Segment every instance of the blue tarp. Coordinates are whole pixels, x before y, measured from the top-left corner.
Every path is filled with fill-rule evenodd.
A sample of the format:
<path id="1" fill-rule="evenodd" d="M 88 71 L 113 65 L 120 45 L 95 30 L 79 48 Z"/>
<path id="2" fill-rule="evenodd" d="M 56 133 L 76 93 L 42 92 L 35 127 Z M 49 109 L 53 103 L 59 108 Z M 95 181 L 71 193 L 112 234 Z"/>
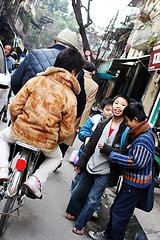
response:
<path id="1" fill-rule="evenodd" d="M 102 79 L 107 79 L 108 80 L 109 79 L 116 78 L 116 77 L 110 74 L 106 73 L 97 73 L 99 74 L 99 78 Z"/>

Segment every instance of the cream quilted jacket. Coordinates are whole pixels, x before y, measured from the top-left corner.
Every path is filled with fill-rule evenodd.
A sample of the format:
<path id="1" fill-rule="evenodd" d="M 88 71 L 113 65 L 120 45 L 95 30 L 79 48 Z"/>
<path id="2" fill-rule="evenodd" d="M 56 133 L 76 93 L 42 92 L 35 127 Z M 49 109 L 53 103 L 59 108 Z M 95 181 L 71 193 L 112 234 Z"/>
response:
<path id="1" fill-rule="evenodd" d="M 77 102 L 75 94 L 79 94 L 80 90 L 79 84 L 76 78 L 67 71 L 61 68 L 49 67 L 45 72 L 39 73 L 37 77 L 30 79 L 17 94 L 14 99 L 10 106 L 10 113 L 12 122 L 11 129 L 12 135 L 18 140 L 34 146 L 42 150 L 47 152 L 51 151 L 56 148 L 59 143 L 62 142 L 74 132 L 74 126 L 76 117 L 77 107 Z"/>

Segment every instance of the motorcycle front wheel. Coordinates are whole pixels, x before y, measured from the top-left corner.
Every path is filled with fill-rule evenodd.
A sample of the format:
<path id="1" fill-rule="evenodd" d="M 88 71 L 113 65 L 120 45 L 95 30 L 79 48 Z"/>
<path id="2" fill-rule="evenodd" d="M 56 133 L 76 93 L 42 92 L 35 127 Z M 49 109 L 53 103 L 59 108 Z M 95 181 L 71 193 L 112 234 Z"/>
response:
<path id="1" fill-rule="evenodd" d="M 0 214 L 1 214 L 0 221 L 0 235 L 4 233 L 6 229 L 9 217 L 12 212 L 13 207 L 17 196 L 16 195 L 12 197 L 7 197 L 7 198 L 4 204 L 4 207 Z"/>

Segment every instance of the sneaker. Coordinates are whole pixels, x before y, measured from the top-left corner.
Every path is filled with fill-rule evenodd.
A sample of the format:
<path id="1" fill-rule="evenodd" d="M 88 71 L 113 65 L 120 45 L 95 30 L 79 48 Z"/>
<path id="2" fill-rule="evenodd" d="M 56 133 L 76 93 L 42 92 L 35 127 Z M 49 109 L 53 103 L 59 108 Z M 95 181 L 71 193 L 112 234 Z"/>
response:
<path id="1" fill-rule="evenodd" d="M 26 182 L 23 183 L 24 186 L 27 187 L 30 192 L 37 198 L 41 199 L 42 197 L 41 189 L 41 185 L 39 179 L 37 177 L 33 176 L 32 176 L 28 178 Z"/>
<path id="2" fill-rule="evenodd" d="M 0 181 L 8 181 L 9 179 L 9 173 L 8 168 L 2 167 L 0 167 Z"/>
<path id="3" fill-rule="evenodd" d="M 97 240 L 106 240 L 106 238 L 104 234 L 104 232 L 97 232 L 89 231 L 88 233 L 91 238 Z"/>

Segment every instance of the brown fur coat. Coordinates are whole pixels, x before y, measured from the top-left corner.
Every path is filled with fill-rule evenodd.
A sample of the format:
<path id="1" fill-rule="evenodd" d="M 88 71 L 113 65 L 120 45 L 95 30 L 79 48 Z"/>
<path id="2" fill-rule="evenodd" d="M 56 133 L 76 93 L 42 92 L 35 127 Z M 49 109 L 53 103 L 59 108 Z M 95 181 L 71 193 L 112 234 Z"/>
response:
<path id="1" fill-rule="evenodd" d="M 49 67 L 45 72 L 39 73 L 37 77 L 30 79 L 17 94 L 14 99 L 10 106 L 10 113 L 12 122 L 11 129 L 12 135 L 18 140 L 34 146 L 42 150 L 47 152 L 51 151 L 56 148 L 59 143 L 64 141 L 68 137 L 73 134 L 74 130 L 74 126 L 76 117 L 77 107 L 77 102 L 75 94 L 79 94 L 80 90 L 79 84 L 76 78 L 67 71 L 61 68 Z"/>

